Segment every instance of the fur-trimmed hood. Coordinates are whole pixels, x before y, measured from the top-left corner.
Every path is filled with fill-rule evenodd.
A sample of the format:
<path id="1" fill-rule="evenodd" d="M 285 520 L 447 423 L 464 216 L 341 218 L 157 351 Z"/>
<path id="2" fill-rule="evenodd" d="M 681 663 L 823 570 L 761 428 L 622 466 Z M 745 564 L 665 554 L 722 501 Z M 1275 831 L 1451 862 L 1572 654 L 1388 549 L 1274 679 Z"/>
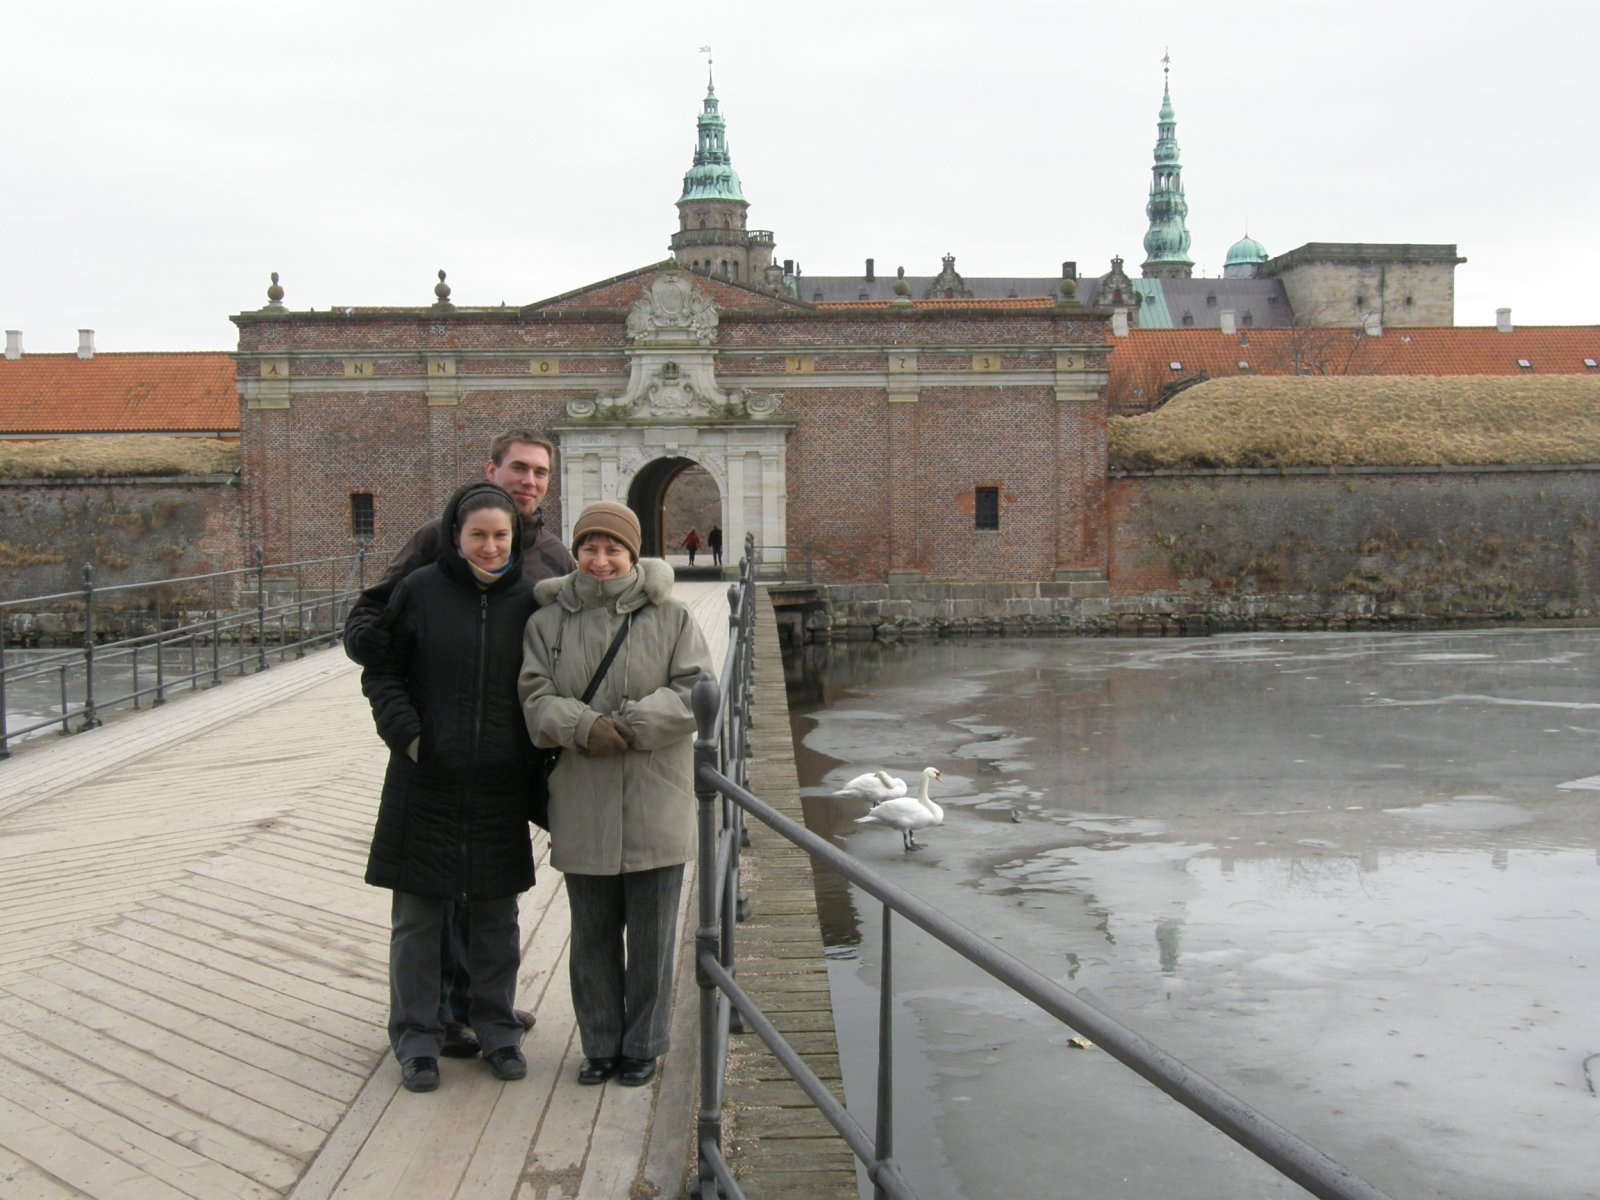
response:
<path id="1" fill-rule="evenodd" d="M 602 585 L 606 606 L 620 613 L 632 612 L 648 604 L 660 604 L 670 597 L 675 579 L 675 570 L 666 560 L 658 558 L 640 558 L 631 574 Z M 534 586 L 535 601 L 540 607 L 557 602 L 567 611 L 576 612 L 593 601 L 592 589 L 597 581 L 576 571 L 566 575 L 541 581 Z"/>

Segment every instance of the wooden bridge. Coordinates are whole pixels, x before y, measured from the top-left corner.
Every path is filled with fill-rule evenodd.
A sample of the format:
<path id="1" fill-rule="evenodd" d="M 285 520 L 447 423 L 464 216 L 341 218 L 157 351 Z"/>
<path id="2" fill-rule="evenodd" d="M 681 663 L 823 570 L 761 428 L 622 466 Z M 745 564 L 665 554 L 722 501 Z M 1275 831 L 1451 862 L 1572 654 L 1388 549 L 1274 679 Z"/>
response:
<path id="1" fill-rule="evenodd" d="M 650 1088 L 579 1087 L 579 1049 L 564 966 L 569 927 L 565 891 L 538 838 L 539 878 L 521 904 L 524 950 L 517 1002 L 539 1016 L 525 1043 L 528 1079 L 500 1084 L 480 1060 L 441 1060 L 441 1090 L 424 1096 L 405 1092 L 386 1042 L 388 894 L 361 881 L 386 751 L 375 736 L 353 665 L 333 649 L 123 718 L 85 735 L 25 746 L 0 772 L 0 1197 L 129 1200 L 198 1198 L 608 1200 L 680 1196 L 691 1173 L 697 1095 L 694 973 L 679 969 L 672 1050 Z M 779 1026 L 837 1080 L 837 1054 L 807 859 L 759 831 L 748 858 L 756 911 L 741 941 L 741 983 L 776 1007 Z M 738 1039 L 726 1126 L 731 1160 L 752 1197 L 855 1197 L 855 1174 L 848 1151 L 753 1039 Z M 766 603 L 761 604 L 755 790 L 799 814 L 775 626 Z M 677 593 L 692 605 L 719 661 L 727 640 L 727 599 L 722 585 L 681 583 Z M 694 887 L 686 887 L 682 934 L 691 941 Z"/>

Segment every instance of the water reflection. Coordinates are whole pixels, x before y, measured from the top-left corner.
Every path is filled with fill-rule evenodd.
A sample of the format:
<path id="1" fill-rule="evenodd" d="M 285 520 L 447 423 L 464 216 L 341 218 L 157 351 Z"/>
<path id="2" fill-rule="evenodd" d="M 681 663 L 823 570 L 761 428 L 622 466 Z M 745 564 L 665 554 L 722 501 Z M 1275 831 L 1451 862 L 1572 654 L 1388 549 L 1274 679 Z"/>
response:
<path id="1" fill-rule="evenodd" d="M 1396 1195 L 1441 1193 L 1460 1198 L 1583 1195 L 1595 1176 L 1582 1063 L 1593 990 L 1577 948 L 1600 937 L 1599 704 L 1593 688 L 1600 633 L 1492 630 L 1453 634 L 1238 636 L 1199 641 L 956 641 L 903 646 L 813 647 L 787 666 L 797 762 L 808 825 L 1044 973 L 1068 984 Z M 896 940 L 902 1018 L 897 1060 L 930 1098 L 901 1134 L 908 1174 L 925 1197 L 993 1195 L 995 1179 L 1028 1196 L 1035 1171 L 1070 1170 L 1087 1195 L 1298 1195 L 1220 1140 L 1171 1115 L 1106 1057 L 1064 1057 L 1062 1031 L 924 938 Z M 831 970 L 852 1107 L 870 1101 L 877 911 L 833 877 L 817 881 L 827 945 L 855 953 Z M 945 825 L 918 833 L 929 850 L 907 855 L 893 831 L 853 824 L 866 806 L 831 794 L 848 777 L 879 767 L 914 782 L 925 764 L 944 772 Z M 1086 1160 L 1016 1111 L 1077 1122 L 1106 1153 Z M 1143 1148 L 1127 1125 L 1168 1130 L 1170 1154 Z M 915 1150 L 943 1168 L 917 1173 Z"/>

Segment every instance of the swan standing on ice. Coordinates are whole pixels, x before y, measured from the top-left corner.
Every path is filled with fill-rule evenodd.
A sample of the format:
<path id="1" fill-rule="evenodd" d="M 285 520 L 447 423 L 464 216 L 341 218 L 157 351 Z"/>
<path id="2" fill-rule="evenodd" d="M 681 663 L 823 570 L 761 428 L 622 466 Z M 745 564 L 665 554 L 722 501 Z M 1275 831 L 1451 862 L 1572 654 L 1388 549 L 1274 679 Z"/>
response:
<path id="1" fill-rule="evenodd" d="M 906 781 L 880 770 L 861 775 L 851 780 L 841 788 L 839 794 L 856 796 L 877 803 L 904 796 L 907 792 Z"/>
<path id="2" fill-rule="evenodd" d="M 930 799 L 928 792 L 930 779 L 942 782 L 942 776 L 938 769 L 930 766 L 923 770 L 919 796 L 915 798 L 901 796 L 878 803 L 864 816 L 857 819 L 857 823 L 879 822 L 901 831 L 905 850 L 913 850 L 922 848 L 915 840 L 914 833 L 916 829 L 931 827 L 943 823 L 943 809 Z"/>

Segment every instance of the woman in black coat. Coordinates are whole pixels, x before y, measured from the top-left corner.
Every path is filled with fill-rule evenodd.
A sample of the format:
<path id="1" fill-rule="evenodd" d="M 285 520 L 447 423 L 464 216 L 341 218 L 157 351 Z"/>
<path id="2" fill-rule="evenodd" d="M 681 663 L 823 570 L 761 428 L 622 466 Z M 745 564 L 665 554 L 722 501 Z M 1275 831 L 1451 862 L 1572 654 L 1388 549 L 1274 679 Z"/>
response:
<path id="1" fill-rule="evenodd" d="M 516 692 L 524 625 L 534 608 L 531 583 L 521 575 L 519 526 L 510 496 L 492 483 L 479 482 L 457 489 L 442 517 L 445 547 L 436 561 L 409 574 L 395 589 L 381 618 L 394 647 L 386 662 L 363 670 L 362 681 L 379 733 L 391 751 L 365 877 L 369 884 L 392 889 L 390 1040 L 408 1090 L 429 1092 L 438 1086 L 440 934 L 446 900 L 470 905 L 470 1022 L 495 1077 L 520 1080 L 527 1068 L 518 1045 L 523 1027 L 512 1011 L 520 952 L 517 899 L 535 880 L 527 808 L 537 775 Z"/>

